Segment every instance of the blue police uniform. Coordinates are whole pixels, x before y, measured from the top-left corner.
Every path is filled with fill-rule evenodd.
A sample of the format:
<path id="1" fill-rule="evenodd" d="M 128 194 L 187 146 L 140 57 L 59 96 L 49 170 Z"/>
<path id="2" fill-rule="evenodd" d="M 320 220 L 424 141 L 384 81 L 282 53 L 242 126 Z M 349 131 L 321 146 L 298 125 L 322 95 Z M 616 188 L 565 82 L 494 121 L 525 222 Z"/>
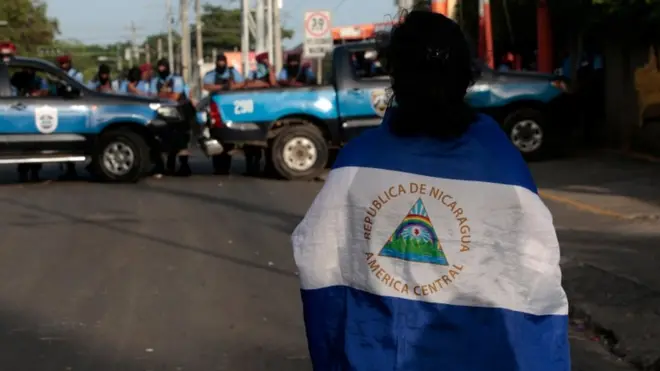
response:
<path id="1" fill-rule="evenodd" d="M 239 83 L 244 81 L 243 77 L 240 75 L 236 69 L 227 67 L 223 73 L 218 76 L 217 70 L 213 70 L 204 75 L 203 84 L 213 85 L 218 83 L 218 80 L 226 80 L 233 79 L 234 82 Z"/>
<path id="2" fill-rule="evenodd" d="M 136 89 L 140 92 L 146 94 L 150 94 L 151 90 L 150 87 L 152 82 L 148 81 L 140 80 L 136 85 Z M 126 94 L 129 94 L 128 89 L 129 82 L 125 79 L 120 85 L 118 91 L 118 92 Z"/>
<path id="3" fill-rule="evenodd" d="M 304 80 L 307 81 L 316 81 L 316 77 L 315 75 L 310 68 L 306 67 L 301 67 L 298 74 L 295 78 L 301 77 L 302 74 L 304 74 Z M 286 68 L 283 68 L 279 73 L 277 77 L 278 80 L 280 80 L 284 81 L 289 80 L 288 72 L 287 72 Z"/>
<path id="4" fill-rule="evenodd" d="M 257 69 L 250 72 L 249 77 L 250 80 L 261 80 L 265 78 L 268 74 L 269 73 L 268 68 L 268 67 L 262 64 L 257 64 Z"/>
<path id="5" fill-rule="evenodd" d="M 67 75 L 72 78 L 81 83 L 85 82 L 84 81 L 84 77 L 82 73 L 73 68 L 71 68 L 67 71 Z"/>
<path id="6" fill-rule="evenodd" d="M 178 94 L 186 94 L 186 84 L 181 76 L 174 75 L 170 74 L 169 76 L 164 79 L 158 76 L 153 78 L 150 84 L 150 92 L 155 95 L 159 94 L 159 89 L 165 84 L 170 84 L 172 92 Z"/>
<path id="7" fill-rule="evenodd" d="M 87 85 L 89 89 L 96 90 L 100 85 L 100 81 L 96 80 L 91 80 Z M 110 86 L 112 90 L 116 91 L 120 88 L 120 83 L 116 80 L 111 80 L 110 82 Z"/>

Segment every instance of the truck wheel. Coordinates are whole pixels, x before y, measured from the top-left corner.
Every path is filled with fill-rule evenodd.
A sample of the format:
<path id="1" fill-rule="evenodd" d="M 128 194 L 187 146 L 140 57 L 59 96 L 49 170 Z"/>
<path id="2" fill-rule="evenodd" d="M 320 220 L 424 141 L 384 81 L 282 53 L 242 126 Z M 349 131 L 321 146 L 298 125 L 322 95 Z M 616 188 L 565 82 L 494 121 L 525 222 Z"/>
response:
<path id="1" fill-rule="evenodd" d="M 118 130 L 103 134 L 99 139 L 99 146 L 96 151 L 92 164 L 96 168 L 93 172 L 105 181 L 130 183 L 139 181 L 144 174 L 148 172 L 150 164 L 149 148 L 144 139 L 138 134 L 134 132 L 126 130 Z"/>
<path id="2" fill-rule="evenodd" d="M 271 155 L 272 166 L 278 175 L 288 180 L 308 180 L 313 179 L 323 171 L 327 162 L 328 156 L 328 146 L 320 130 L 311 124 L 303 125 L 290 126 L 282 130 L 280 134 L 275 137 L 269 150 Z"/>
<path id="3" fill-rule="evenodd" d="M 527 108 L 523 108 L 510 113 L 504 120 L 503 127 L 512 142 L 520 151 L 526 160 L 539 160 L 544 156 L 549 146 L 549 135 L 548 131 L 547 120 L 544 114 L 538 110 Z"/>

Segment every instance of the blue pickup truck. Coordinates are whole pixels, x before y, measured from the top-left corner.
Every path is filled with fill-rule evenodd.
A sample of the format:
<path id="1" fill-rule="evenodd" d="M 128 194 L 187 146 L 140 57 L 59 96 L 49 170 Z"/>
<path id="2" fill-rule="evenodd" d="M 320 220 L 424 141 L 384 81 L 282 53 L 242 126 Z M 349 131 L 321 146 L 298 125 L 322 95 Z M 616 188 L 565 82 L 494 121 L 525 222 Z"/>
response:
<path id="1" fill-rule="evenodd" d="M 88 169 L 101 180 L 119 182 L 136 182 L 151 169 L 155 153 L 168 150 L 169 146 L 188 139 L 194 112 L 188 114 L 183 104 L 152 98 L 96 92 L 73 79 L 51 63 L 38 59 L 15 57 L 0 63 L 0 164 L 22 164 L 80 162 L 90 162 Z M 12 77 L 22 73 L 29 73 L 46 82 L 47 89 L 42 88 L 40 96 L 23 93 L 12 84 Z"/>
<path id="2" fill-rule="evenodd" d="M 338 148 L 364 130 L 379 125 L 387 107 L 388 101 L 386 90 L 390 79 L 384 75 L 362 74 L 353 62 L 357 54 L 377 50 L 374 43 L 358 43 L 339 46 L 333 50 L 331 74 L 328 85 L 320 86 L 271 88 L 260 90 L 235 90 L 213 95 L 204 107 L 211 137 L 221 143 L 226 150 L 246 146 L 260 146 L 266 148 L 267 165 L 285 179 L 308 179 L 317 176 L 324 168 L 329 159 L 329 150 Z M 563 132 L 559 125 L 566 122 L 555 116 L 569 99 L 565 83 L 554 75 L 519 72 L 497 72 L 479 65 L 477 80 L 468 93 L 468 100 L 475 107 L 498 120 L 513 142 L 528 159 L 538 159 L 550 148 L 551 138 L 555 138 Z M 213 161 L 224 166 L 230 161 Z M 230 156 L 228 151 L 218 156 Z"/>

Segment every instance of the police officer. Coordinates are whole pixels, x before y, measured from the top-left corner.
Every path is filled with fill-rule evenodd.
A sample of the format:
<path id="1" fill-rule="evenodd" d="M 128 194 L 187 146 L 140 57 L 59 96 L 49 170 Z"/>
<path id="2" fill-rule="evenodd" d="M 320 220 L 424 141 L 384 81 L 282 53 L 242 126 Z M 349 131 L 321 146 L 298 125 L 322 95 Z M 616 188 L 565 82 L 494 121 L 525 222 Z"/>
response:
<path id="1" fill-rule="evenodd" d="M 137 88 L 137 84 L 141 81 L 141 70 L 137 67 L 133 67 L 128 71 L 126 80 L 121 82 L 118 91 L 119 93 L 128 94 L 141 95 Z"/>
<path id="2" fill-rule="evenodd" d="M 89 84 L 90 89 L 95 90 L 101 92 L 112 92 L 113 90 L 111 76 L 110 78 L 111 71 L 110 67 L 106 64 L 101 64 L 95 77 Z"/>
<path id="3" fill-rule="evenodd" d="M 170 71 L 169 60 L 162 58 L 157 63 L 157 75 L 152 79 L 150 89 L 152 94 L 163 98 L 175 101 L 189 101 L 187 92 L 188 88 L 182 77 L 174 74 Z M 189 154 L 187 150 L 189 140 L 190 130 L 187 135 L 181 136 L 177 142 L 170 143 L 170 150 L 167 157 L 167 161 L 166 170 L 179 176 L 187 176 L 191 175 L 191 170 L 189 166 Z M 180 165 L 179 170 L 175 172 L 177 155 L 178 156 Z"/>
<path id="4" fill-rule="evenodd" d="M 249 82 L 248 87 L 254 88 L 263 87 L 272 87 L 277 85 L 276 77 L 272 66 L 269 61 L 269 57 L 268 53 L 263 53 L 256 56 L 256 69 L 250 73 L 249 78 Z"/>
<path id="5" fill-rule="evenodd" d="M 12 94 L 19 96 L 41 96 L 48 95 L 48 85 L 46 81 L 38 76 L 36 74 L 34 70 L 27 68 L 13 74 L 10 81 L 12 88 Z M 33 181 L 39 181 L 40 179 L 39 173 L 42 167 L 42 164 L 19 164 L 17 167 L 18 176 L 20 182 Z"/>
<path id="6" fill-rule="evenodd" d="M 278 84 L 283 85 L 294 86 L 311 85 L 316 83 L 316 77 L 309 66 L 301 66 L 301 59 L 299 54 L 291 54 L 287 56 L 287 63 L 279 73 L 277 78 Z"/>
<path id="7" fill-rule="evenodd" d="M 269 53 L 263 53 L 256 56 L 256 69 L 249 74 L 249 80 L 246 86 L 250 88 L 265 88 L 277 86 L 276 76 L 273 68 L 269 60 Z M 257 175 L 260 171 L 260 166 L 262 155 L 262 147 L 247 145 L 242 147 L 245 155 L 247 175 Z"/>
<path id="8" fill-rule="evenodd" d="M 203 89 L 212 94 L 222 91 L 232 90 L 241 88 L 245 86 L 245 81 L 238 71 L 233 67 L 228 65 L 226 56 L 223 53 L 217 56 L 215 69 L 207 73 L 203 79 Z M 226 153 L 231 149 L 228 146 L 225 152 L 212 158 L 214 170 L 214 174 L 221 175 L 228 174 L 231 167 L 231 156 Z"/>
<path id="9" fill-rule="evenodd" d="M 203 79 L 203 88 L 212 94 L 224 90 L 232 90 L 237 89 L 243 86 L 244 80 L 243 78 L 234 67 L 227 65 L 227 58 L 223 53 L 217 56 L 215 69 L 206 74 Z"/>
<path id="10" fill-rule="evenodd" d="M 57 57 L 57 62 L 61 69 L 65 71 L 67 75 L 71 77 L 77 81 L 83 84 L 84 77 L 82 73 L 73 68 L 72 64 L 72 60 L 70 56 L 66 55 L 61 56 Z"/>

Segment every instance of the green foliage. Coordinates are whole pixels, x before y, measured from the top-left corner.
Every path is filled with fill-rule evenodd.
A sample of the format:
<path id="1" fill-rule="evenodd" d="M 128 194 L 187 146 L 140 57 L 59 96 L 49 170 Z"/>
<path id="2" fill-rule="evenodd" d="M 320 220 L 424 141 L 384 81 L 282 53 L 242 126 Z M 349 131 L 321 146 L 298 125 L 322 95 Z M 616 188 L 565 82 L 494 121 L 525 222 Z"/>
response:
<path id="1" fill-rule="evenodd" d="M 126 48 L 130 47 L 129 43 L 123 42 L 110 45 L 88 45 L 72 40 L 63 41 L 54 39 L 59 33 L 57 20 L 47 17 L 47 5 L 44 0 L 0 0 L 0 21 L 7 21 L 8 26 L 0 26 L 0 41 L 9 40 L 16 44 L 19 54 L 43 58 L 52 62 L 58 54 L 68 54 L 73 57 L 75 68 L 84 73 L 86 79 L 91 79 L 95 74 L 100 63 L 99 58 L 105 58 L 105 62 L 115 68 L 118 56 L 122 57 Z M 241 15 L 239 9 L 206 4 L 203 8 L 202 20 L 205 55 L 210 55 L 213 48 L 223 51 L 236 50 L 240 48 L 241 40 Z M 160 34 L 149 35 L 144 42 L 151 51 L 151 56 L 155 57 L 159 39 L 162 40 L 164 52 L 167 50 L 167 34 Z M 282 35 L 284 39 L 290 39 L 293 35 L 293 31 L 289 29 L 282 29 Z M 191 28 L 191 45 L 195 45 L 195 24 Z M 174 33 L 174 46 L 180 45 L 180 37 L 178 33 Z M 251 40 L 251 47 L 254 48 L 254 40 Z"/>
<path id="2" fill-rule="evenodd" d="M 38 45 L 50 45 L 59 32 L 57 21 L 47 16 L 47 7 L 46 3 L 40 0 L 2 0 L 0 3 L 0 20 L 8 22 L 7 26 L 0 26 L 0 40 L 8 40 L 13 42 L 17 47 L 19 53 L 35 53 Z"/>
<path id="3" fill-rule="evenodd" d="M 210 54 L 211 50 L 215 48 L 221 51 L 231 51 L 240 49 L 241 41 L 241 13 L 240 9 L 223 7 L 222 5 L 214 5 L 206 4 L 203 8 L 203 13 L 201 21 L 203 25 L 202 30 L 202 34 L 204 42 L 205 54 Z M 293 37 L 293 30 L 282 28 L 282 36 L 285 40 Z M 194 42 L 190 45 L 194 45 L 195 31 L 195 26 L 193 23 L 191 35 Z M 251 48 L 254 48 L 254 40 L 251 40 Z"/>

